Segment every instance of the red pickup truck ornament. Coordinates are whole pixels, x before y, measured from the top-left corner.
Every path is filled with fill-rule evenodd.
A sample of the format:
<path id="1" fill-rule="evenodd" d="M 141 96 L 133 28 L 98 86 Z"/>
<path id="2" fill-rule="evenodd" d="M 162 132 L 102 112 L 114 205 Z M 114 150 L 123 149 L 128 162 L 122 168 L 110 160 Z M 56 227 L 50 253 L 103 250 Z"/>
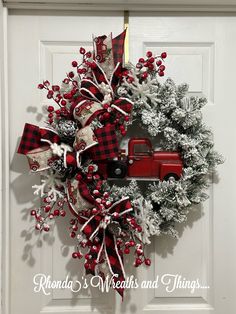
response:
<path id="1" fill-rule="evenodd" d="M 163 180 L 167 180 L 171 178 L 178 180 L 182 174 L 183 166 L 182 160 L 180 155 L 178 152 L 158 151 L 153 151 L 152 145 L 150 140 L 146 138 L 133 138 L 129 140 L 128 147 L 128 155 L 126 155 L 126 151 L 122 149 L 119 154 L 117 160 L 110 160 L 102 161 L 98 163 L 99 171 L 105 179 L 108 178 L 117 178 L 121 179 L 126 178 L 153 178 Z"/>

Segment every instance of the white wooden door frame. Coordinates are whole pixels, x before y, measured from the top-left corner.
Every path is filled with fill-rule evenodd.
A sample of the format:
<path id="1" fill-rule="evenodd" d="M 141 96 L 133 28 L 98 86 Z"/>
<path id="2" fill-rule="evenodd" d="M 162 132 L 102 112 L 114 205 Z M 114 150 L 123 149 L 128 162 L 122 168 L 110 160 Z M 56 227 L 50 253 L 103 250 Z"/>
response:
<path id="1" fill-rule="evenodd" d="M 1 165 L 0 170 L 0 236 L 0 257 L 1 261 L 0 276 L 1 287 L 0 294 L 1 304 L 0 313 L 5 314 L 10 314 L 9 293 L 10 256 L 9 251 L 9 224 L 10 220 L 9 205 L 9 133 L 8 94 L 8 80 L 7 71 L 8 67 L 7 54 L 7 22 L 9 9 L 52 9 L 56 7 L 58 10 L 66 8 L 80 10 L 134 10 L 139 11 L 145 9 L 147 11 L 153 10 L 161 12 L 164 15 L 170 12 L 177 15 L 183 13 L 188 15 L 201 14 L 200 12 L 205 12 L 205 15 L 215 13 L 225 15 L 230 14 L 236 15 L 236 0 L 208 0 L 204 1 L 198 0 L 194 0 L 190 6 L 188 0 L 180 0 L 174 1 L 168 0 L 164 1 L 158 0 L 145 0 L 145 7 L 140 0 L 119 1 L 105 0 L 101 2 L 94 0 L 90 1 L 90 5 L 85 3 L 89 1 L 71 0 L 69 4 L 62 0 L 55 0 L 40 2 L 36 0 L 31 0 L 17 1 L 7 0 L 0 3 L 0 109 L 0 127 L 1 131 L 0 142 L 0 161 Z"/>
<path id="2" fill-rule="evenodd" d="M 9 313 L 9 304 L 8 300 L 9 284 L 9 265 L 10 261 L 9 254 L 9 211 L 6 209 L 9 209 L 9 147 L 8 114 L 8 89 L 7 66 L 7 23 L 8 9 L 3 7 L 2 3 L 0 3 L 0 109 L 0 127 L 1 131 L 0 142 L 0 160 L 1 164 L 0 171 L 0 219 L 0 256 L 1 260 L 0 279 L 1 285 L 0 296 L 1 304 L 0 313 Z"/>
<path id="3" fill-rule="evenodd" d="M 109 0 L 71 0 L 67 1 L 63 0 L 43 0 L 45 1 L 37 0 L 2 0 L 5 6 L 11 9 L 30 9 L 75 10 L 90 10 L 97 11 L 101 10 L 112 11 L 116 10 L 148 11 L 171 12 L 209 12 L 229 13 L 236 12 L 236 0 L 162 0 Z"/>

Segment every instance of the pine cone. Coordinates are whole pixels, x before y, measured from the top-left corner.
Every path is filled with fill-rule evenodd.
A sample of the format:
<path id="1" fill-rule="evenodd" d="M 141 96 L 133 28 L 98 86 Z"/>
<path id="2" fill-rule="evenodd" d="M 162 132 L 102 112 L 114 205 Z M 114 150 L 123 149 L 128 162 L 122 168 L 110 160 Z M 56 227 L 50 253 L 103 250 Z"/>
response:
<path id="1" fill-rule="evenodd" d="M 74 140 L 77 129 L 78 128 L 76 122 L 75 122 L 71 120 L 63 120 L 63 119 L 59 121 L 57 125 L 57 129 L 58 133 L 61 138 L 62 141 L 68 143 L 72 142 Z"/>

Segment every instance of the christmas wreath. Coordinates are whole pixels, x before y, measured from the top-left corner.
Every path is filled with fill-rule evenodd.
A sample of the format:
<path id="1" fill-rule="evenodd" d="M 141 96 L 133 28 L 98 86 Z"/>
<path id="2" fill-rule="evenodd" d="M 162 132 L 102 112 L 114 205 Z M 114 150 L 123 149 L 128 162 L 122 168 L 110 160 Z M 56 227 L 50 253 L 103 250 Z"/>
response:
<path id="1" fill-rule="evenodd" d="M 52 223 L 57 216 L 65 217 L 68 208 L 74 216 L 70 221 L 70 235 L 77 242 L 72 257 L 76 259 L 84 258 L 84 265 L 87 274 L 98 274 L 104 278 L 108 275 L 112 277 L 115 288 L 123 297 L 125 277 L 123 254 L 134 254 L 134 267 L 144 264 L 148 266 L 152 263 L 145 253 L 145 245 L 151 244 L 151 236 L 165 234 L 177 237 L 176 224 L 185 221 L 192 204 L 198 204 L 207 198 L 205 191 L 209 181 L 209 175 L 222 160 L 221 156 L 213 150 L 212 132 L 203 122 L 201 110 L 206 103 L 206 98 L 187 97 L 188 87 L 186 83 L 178 86 L 169 78 L 161 85 L 159 77 L 164 76 L 166 51 L 157 56 L 150 51 L 134 65 L 130 63 L 123 66 L 123 58 L 125 31 L 113 39 L 112 35 L 96 37 L 93 41 L 93 53 L 80 47 L 83 62 L 72 61 L 73 70 L 68 73 L 61 86 L 50 84 L 47 80 L 37 86 L 47 92 L 47 98 L 52 100 L 55 105 L 47 106 L 48 118 L 44 127 L 40 127 L 30 124 L 25 126 L 17 153 L 26 154 L 31 172 L 39 172 L 42 176 L 41 185 L 33 185 L 34 193 L 43 199 L 42 205 L 30 212 L 36 222 L 35 228 L 41 232 L 48 232 Z M 122 140 L 127 139 L 127 132 L 133 125 L 146 132 L 146 137 L 131 137 L 128 142 L 128 151 L 121 146 Z M 145 194 L 138 183 L 139 179 L 149 181 Z M 154 150 L 152 146 L 158 140 L 159 150 Z"/>

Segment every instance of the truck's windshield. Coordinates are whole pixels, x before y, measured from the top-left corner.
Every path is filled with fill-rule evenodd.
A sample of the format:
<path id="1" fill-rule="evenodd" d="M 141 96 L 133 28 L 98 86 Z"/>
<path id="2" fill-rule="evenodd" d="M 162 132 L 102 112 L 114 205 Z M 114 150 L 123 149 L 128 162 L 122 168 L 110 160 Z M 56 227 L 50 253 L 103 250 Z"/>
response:
<path id="1" fill-rule="evenodd" d="M 134 154 L 137 155 L 150 155 L 151 153 L 151 151 L 149 147 L 145 144 L 136 144 L 138 145 L 134 145 Z"/>

